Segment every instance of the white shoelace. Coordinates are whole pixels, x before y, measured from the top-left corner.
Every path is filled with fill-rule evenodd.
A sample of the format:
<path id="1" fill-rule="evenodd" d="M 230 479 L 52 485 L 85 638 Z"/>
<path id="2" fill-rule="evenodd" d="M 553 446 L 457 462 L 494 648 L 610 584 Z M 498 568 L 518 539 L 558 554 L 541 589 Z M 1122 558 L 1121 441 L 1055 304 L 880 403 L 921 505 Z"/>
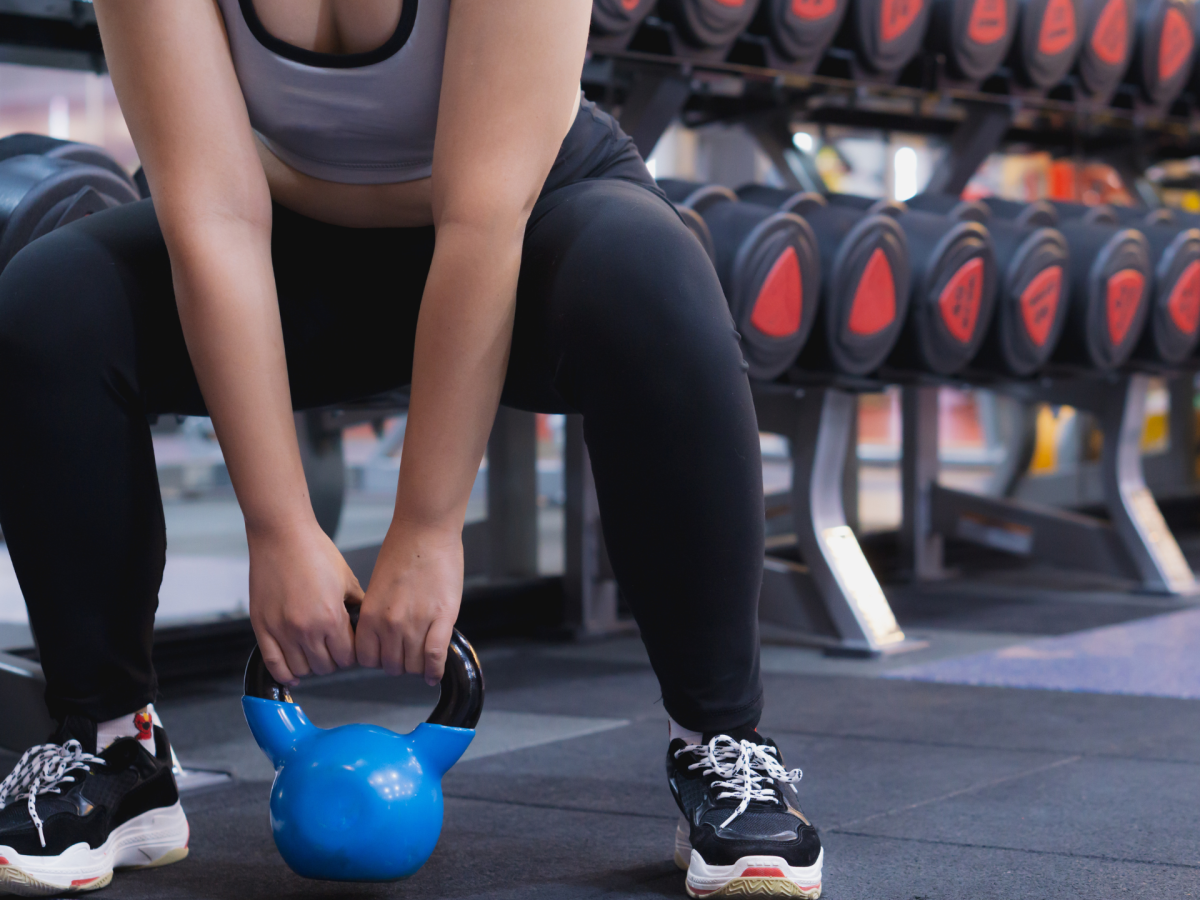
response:
<path id="1" fill-rule="evenodd" d="M 727 788 L 717 795 L 716 799 L 740 798 L 740 802 L 734 813 L 719 826 L 724 828 L 745 811 L 751 801 L 782 801 L 774 788 L 763 785 L 766 779 L 787 783 L 796 783 L 803 777 L 801 769 L 786 770 L 777 757 L 774 748 L 744 740 L 739 742 L 726 735 L 717 735 L 706 744 L 687 745 L 675 753 L 676 757 L 689 752 L 702 756 L 699 761 L 688 766 L 689 770 L 703 769 L 702 775 L 715 774 L 720 778 L 712 782 L 712 787 Z"/>
<path id="2" fill-rule="evenodd" d="M 105 765 L 105 760 L 97 756 L 84 752 L 79 740 L 70 740 L 63 744 L 47 744 L 34 746 L 24 753 L 13 770 L 0 784 L 0 809 L 5 808 L 11 801 L 27 798 L 28 811 L 37 829 L 42 848 L 46 846 L 42 821 L 36 810 L 36 796 L 44 794 L 61 792 L 61 784 L 76 781 L 66 772 L 74 770 L 90 771 L 89 764 Z"/>

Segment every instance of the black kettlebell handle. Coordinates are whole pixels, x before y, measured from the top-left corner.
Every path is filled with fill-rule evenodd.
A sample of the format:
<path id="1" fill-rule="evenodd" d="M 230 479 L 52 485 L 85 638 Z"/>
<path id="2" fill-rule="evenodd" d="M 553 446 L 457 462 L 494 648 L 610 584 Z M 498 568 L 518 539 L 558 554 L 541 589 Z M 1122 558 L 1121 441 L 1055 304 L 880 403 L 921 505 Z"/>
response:
<path id="1" fill-rule="evenodd" d="M 478 657 L 472 646 L 458 630 L 454 629 L 448 650 L 446 666 L 440 685 L 440 699 L 426 723 L 474 730 L 481 715 L 484 695 L 484 682 Z M 256 645 L 247 663 L 244 682 L 244 695 L 279 702 L 294 703 L 288 688 L 275 680 L 266 667 L 260 648 Z M 350 607 L 352 628 L 357 626 L 358 607 Z"/>

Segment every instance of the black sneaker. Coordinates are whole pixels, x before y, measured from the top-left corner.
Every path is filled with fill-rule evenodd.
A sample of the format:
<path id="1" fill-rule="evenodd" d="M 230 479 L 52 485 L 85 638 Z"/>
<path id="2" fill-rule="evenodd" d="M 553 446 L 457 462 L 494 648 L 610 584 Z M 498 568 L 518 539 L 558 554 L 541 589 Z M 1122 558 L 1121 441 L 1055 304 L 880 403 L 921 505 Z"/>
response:
<path id="1" fill-rule="evenodd" d="M 814 900 L 820 896 L 823 853 L 817 832 L 801 811 L 795 786 L 803 773 L 784 769 L 776 744 L 748 727 L 731 733 L 705 734 L 705 744 L 688 744 L 680 738 L 671 741 L 666 759 L 669 785 L 683 815 L 676 831 L 675 864 L 687 871 L 686 888 L 691 897 L 743 895 L 798 897 Z"/>
<path id="2" fill-rule="evenodd" d="M 172 771 L 170 747 L 164 730 L 148 723 L 143 738 L 122 737 L 96 755 L 96 724 L 72 716 L 48 743 L 31 748 L 20 759 L 15 769 L 0 784 L 0 892 L 29 896 L 59 895 L 98 889 L 110 884 L 115 868 L 160 866 L 186 857 L 189 832 Z"/>

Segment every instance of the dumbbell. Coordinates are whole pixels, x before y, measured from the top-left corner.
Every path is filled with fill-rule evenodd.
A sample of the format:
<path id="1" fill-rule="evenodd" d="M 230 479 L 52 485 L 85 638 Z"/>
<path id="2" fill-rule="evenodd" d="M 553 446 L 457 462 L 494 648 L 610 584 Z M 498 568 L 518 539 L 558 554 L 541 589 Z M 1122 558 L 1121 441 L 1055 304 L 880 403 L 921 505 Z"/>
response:
<path id="1" fill-rule="evenodd" d="M 1090 205 L 1065 201 L 1045 201 L 1054 209 L 1058 222 L 1078 221 L 1089 224 L 1115 225 L 1120 224 L 1121 220 L 1116 207 L 1108 204 Z"/>
<path id="2" fill-rule="evenodd" d="M 1195 43 L 1190 0 L 1140 0 L 1137 5 L 1137 23 L 1132 64 L 1127 73 L 1128 80 L 1136 86 L 1143 101 L 1163 111 L 1172 104 L 1184 87 L 1191 72 Z"/>
<path id="3" fill-rule="evenodd" d="M 1081 41 L 1081 0 L 1020 0 L 1020 11 L 1016 34 L 1009 56 L 1010 68 L 1018 81 L 1027 87 L 1045 91 L 1062 81 L 1074 64 Z"/>
<path id="4" fill-rule="evenodd" d="M 1081 8 L 1083 37 L 1075 67 L 1081 91 L 1101 103 L 1107 103 L 1115 92 L 1129 66 L 1136 28 L 1136 0 L 1082 0 Z"/>
<path id="5" fill-rule="evenodd" d="M 994 215 L 987 204 L 980 202 L 966 202 L 948 194 L 918 194 L 907 202 L 912 208 L 935 212 L 962 220 L 981 222 L 987 227 L 996 256 L 996 265 L 999 272 L 995 312 L 974 363 L 976 367 L 1022 377 L 1029 376 L 1044 366 L 1054 351 L 1067 319 L 1067 281 L 1068 259 L 1067 240 L 1054 228 L 1015 221 L 1025 210 L 1018 205 L 1013 221 Z"/>
<path id="6" fill-rule="evenodd" d="M 999 276 L 995 312 L 973 366 L 1025 378 L 1046 365 L 1058 342 L 1069 311 L 1066 294 L 1069 256 L 1065 238 L 1055 228 L 1033 227 L 993 215 L 989 207 L 980 201 L 964 202 L 950 195 L 920 193 L 906 202 L 912 207 L 985 224 L 992 239 Z"/>
<path id="7" fill-rule="evenodd" d="M 823 274 L 821 300 L 814 329 L 818 336 L 807 343 L 797 362 L 797 368 L 861 376 L 871 374 L 883 364 L 899 339 L 908 309 L 911 280 L 907 241 L 903 230 L 892 216 L 831 205 L 819 194 L 791 192 L 759 185 L 747 185 L 737 191 L 742 200 L 798 213 L 812 226 L 820 253 Z"/>
<path id="8" fill-rule="evenodd" d="M 958 80 L 977 83 L 994 73 L 1005 59 L 1016 31 L 1018 15 L 1017 0 L 932 0 L 931 18 L 925 46 L 945 57 L 948 75 Z"/>
<path id="9" fill-rule="evenodd" d="M 1154 272 L 1149 320 L 1133 353 L 1134 358 L 1151 362 L 1178 364 L 1191 355 L 1200 337 L 1200 246 L 1200 217 L 1164 208 L 1126 207 L 1110 207 L 1119 225 L 1137 228 L 1147 239 Z"/>
<path id="10" fill-rule="evenodd" d="M 1112 206 L 1111 209 L 1117 223 L 1132 227 L 1155 226 L 1172 226 L 1178 229 L 1184 227 L 1183 223 L 1172 209 L 1161 207 L 1152 208 L 1140 207 L 1126 207 Z"/>
<path id="11" fill-rule="evenodd" d="M 1133 353 L 1134 358 L 1171 365 L 1180 364 L 1193 353 L 1200 337 L 1200 229 L 1159 224 L 1143 226 L 1139 229 L 1147 239 L 1154 268 L 1153 297 L 1148 314 L 1149 320 Z"/>
<path id="12" fill-rule="evenodd" d="M 1013 201 L 1001 198 L 989 197 L 976 201 L 988 209 L 991 215 L 1014 222 L 1023 227 L 1054 227 L 1058 221 L 1058 213 L 1048 201 L 1042 200 L 1027 202 Z"/>
<path id="13" fill-rule="evenodd" d="M 107 170 L 123 180 L 128 180 L 128 173 L 112 156 L 100 147 L 80 142 L 58 139 L 39 134 L 29 133 L 17 133 L 0 139 L 0 160 L 19 155 L 35 155 L 43 157 L 87 164 Z"/>
<path id="14" fill-rule="evenodd" d="M 0 140 L 0 271 L 28 243 L 55 229 L 89 214 L 139 199 L 135 185 L 119 165 L 98 148 L 31 135 L 16 135 Z M 39 146 L 50 155 L 38 153 Z"/>
<path id="15" fill-rule="evenodd" d="M 706 254 L 715 266 L 717 261 L 715 247 L 711 231 L 700 214 L 690 207 L 673 204 L 676 211 L 704 249 Z"/>
<path id="16" fill-rule="evenodd" d="M 849 4 L 849 0 L 762 0 L 756 15 L 748 29 L 749 33 L 765 38 L 764 44 L 768 65 L 808 74 L 815 70 L 840 28 Z"/>
<path id="17" fill-rule="evenodd" d="M 589 44 L 592 48 L 610 52 L 624 49 L 629 43 L 637 29 L 653 8 L 657 0 L 593 0 Z"/>
<path id="18" fill-rule="evenodd" d="M 963 369 L 977 354 L 990 321 L 995 299 L 997 277 L 996 262 L 990 237 L 984 225 L 974 221 L 957 221 L 944 215 L 907 208 L 905 204 L 848 195 L 830 194 L 829 203 L 864 210 L 878 210 L 894 216 L 906 235 L 912 276 L 909 308 L 904 333 L 889 358 L 890 363 L 900 368 L 921 370 L 949 376 Z"/>
<path id="19" fill-rule="evenodd" d="M 1149 310 L 1153 273 L 1149 244 L 1141 231 L 1120 225 L 1117 207 L 1094 207 L 1055 201 L 1049 203 L 1058 218 L 1057 226 L 1067 240 L 1070 255 L 1069 282 L 1069 313 L 1063 336 L 1053 358 L 1058 361 L 1084 365 L 1103 371 L 1110 371 L 1126 364 L 1139 340 Z"/>
<path id="20" fill-rule="evenodd" d="M 856 61 L 866 72 L 890 77 L 898 73 L 919 51 L 928 28 L 930 13 L 930 0 L 850 0 L 850 9 L 834 42 L 839 46 L 853 51 Z"/>
<path id="21" fill-rule="evenodd" d="M 1194 53 L 1192 69 L 1188 82 L 1188 87 L 1193 94 L 1200 96 L 1200 53 Z M 1200 3 L 1193 2 L 1189 20 L 1192 26 L 1193 35 L 1200 35 Z"/>
<path id="22" fill-rule="evenodd" d="M 672 48 L 676 55 L 708 61 L 723 60 L 741 32 L 745 30 L 757 12 L 760 0 L 659 0 L 656 12 L 662 20 L 672 25 L 671 36 Z"/>
<path id="23" fill-rule="evenodd" d="M 1067 241 L 1070 258 L 1068 283 L 1070 300 L 1068 319 L 1053 359 L 1105 371 L 1115 370 L 1127 362 L 1138 342 L 1148 312 L 1153 273 L 1148 242 L 1140 231 L 1113 223 L 1119 216 L 1114 207 L 1086 207 L 1079 204 L 1055 202 L 1050 203 L 1059 219 L 1057 226 Z M 1096 217 L 1110 221 L 1106 223 L 1095 221 Z M 1083 221 L 1090 214 L 1093 220 Z"/>
<path id="24" fill-rule="evenodd" d="M 715 267 L 742 342 L 743 353 L 751 378 L 773 380 L 790 367 L 809 338 L 820 302 L 821 265 L 813 230 L 805 220 L 794 214 L 751 203 L 744 203 L 728 188 L 663 178 L 659 184 L 674 204 L 699 214 L 710 233 L 715 251 Z"/>

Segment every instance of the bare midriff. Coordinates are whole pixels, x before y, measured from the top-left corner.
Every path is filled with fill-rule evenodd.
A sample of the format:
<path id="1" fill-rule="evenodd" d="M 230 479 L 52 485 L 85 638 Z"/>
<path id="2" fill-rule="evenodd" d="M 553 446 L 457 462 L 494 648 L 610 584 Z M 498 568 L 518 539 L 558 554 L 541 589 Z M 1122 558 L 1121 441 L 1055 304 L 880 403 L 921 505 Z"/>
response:
<path id="1" fill-rule="evenodd" d="M 282 161 L 256 139 L 256 143 L 272 197 L 280 205 L 310 218 L 336 225 L 361 228 L 384 227 L 419 227 L 432 224 L 431 179 L 381 184 L 350 184 L 325 181 L 299 172 Z"/>

